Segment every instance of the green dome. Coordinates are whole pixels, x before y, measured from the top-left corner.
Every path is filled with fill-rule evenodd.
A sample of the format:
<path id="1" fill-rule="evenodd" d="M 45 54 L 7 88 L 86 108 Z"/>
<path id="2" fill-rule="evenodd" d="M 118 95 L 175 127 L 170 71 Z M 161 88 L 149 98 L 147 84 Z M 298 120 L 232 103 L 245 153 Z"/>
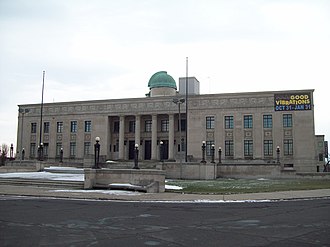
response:
<path id="1" fill-rule="evenodd" d="M 150 89 L 155 88 L 164 87 L 177 89 L 176 83 L 174 79 L 169 75 L 168 75 L 166 71 L 160 71 L 152 75 L 152 76 L 149 81 L 148 86 Z"/>

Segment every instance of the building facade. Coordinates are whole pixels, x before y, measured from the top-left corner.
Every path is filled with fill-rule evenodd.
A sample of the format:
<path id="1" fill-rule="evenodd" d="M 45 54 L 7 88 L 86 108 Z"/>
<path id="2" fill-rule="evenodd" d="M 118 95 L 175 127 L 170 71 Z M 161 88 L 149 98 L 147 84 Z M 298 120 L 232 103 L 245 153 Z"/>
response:
<path id="1" fill-rule="evenodd" d="M 83 158 L 94 153 L 95 137 L 100 137 L 101 149 L 100 153 L 104 160 L 130 160 L 134 158 L 134 148 L 137 143 L 141 160 L 158 160 L 162 158 L 170 162 L 177 162 L 188 157 L 189 161 L 200 161 L 202 157 L 201 145 L 204 140 L 206 147 L 206 158 L 210 160 L 214 146 L 216 159 L 221 158 L 222 163 L 235 164 L 266 164 L 280 161 L 283 167 L 301 172 L 315 172 L 318 166 L 324 163 L 320 161 L 319 144 L 324 142 L 322 136 L 315 136 L 313 90 L 301 90 L 262 92 L 218 94 L 199 94 L 199 82 L 193 77 L 188 78 L 196 84 L 192 94 L 185 95 L 184 91 L 179 93 L 174 79 L 163 70 L 152 76 L 148 84 L 151 91 L 142 98 L 116 99 L 74 102 L 54 103 L 47 103 L 43 105 L 42 120 L 41 124 L 41 104 L 19 105 L 17 145 L 18 158 L 24 148 L 26 158 L 33 159 L 37 157 L 41 138 L 44 159 L 58 160 L 62 149 L 64 161 L 83 162 Z"/>

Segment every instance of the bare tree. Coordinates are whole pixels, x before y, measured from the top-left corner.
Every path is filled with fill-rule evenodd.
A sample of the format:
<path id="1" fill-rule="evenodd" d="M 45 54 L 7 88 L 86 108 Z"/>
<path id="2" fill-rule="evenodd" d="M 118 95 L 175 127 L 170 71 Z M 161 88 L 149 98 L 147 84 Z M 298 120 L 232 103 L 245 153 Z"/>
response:
<path id="1" fill-rule="evenodd" d="M 7 144 L 3 143 L 1 146 L 1 165 L 5 165 L 5 163 L 7 156 L 9 148 Z"/>

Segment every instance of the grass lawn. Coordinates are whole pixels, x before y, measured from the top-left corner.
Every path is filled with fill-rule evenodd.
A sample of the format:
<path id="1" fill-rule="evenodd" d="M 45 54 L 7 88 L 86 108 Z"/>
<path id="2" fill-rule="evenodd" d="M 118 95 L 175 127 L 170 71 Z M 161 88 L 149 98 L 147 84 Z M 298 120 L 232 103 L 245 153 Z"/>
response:
<path id="1" fill-rule="evenodd" d="M 177 192 L 191 193 L 226 194 L 249 193 L 268 192 L 282 191 L 299 190 L 326 189 L 330 189 L 330 180 L 323 180 L 301 179 L 234 179 L 220 178 L 216 180 L 167 180 L 166 185 L 172 185 L 179 186 L 183 188 L 182 190 L 174 190 Z"/>

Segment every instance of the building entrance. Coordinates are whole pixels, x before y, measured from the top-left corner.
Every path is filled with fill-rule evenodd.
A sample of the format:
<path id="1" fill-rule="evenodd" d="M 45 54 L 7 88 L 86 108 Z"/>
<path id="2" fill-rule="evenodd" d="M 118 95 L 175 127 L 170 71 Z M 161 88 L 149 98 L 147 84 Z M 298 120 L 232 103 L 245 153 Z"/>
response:
<path id="1" fill-rule="evenodd" d="M 150 160 L 151 158 L 151 140 L 145 140 L 145 141 L 144 145 L 145 143 L 144 150 L 145 150 L 144 155 L 144 159 L 146 160 Z"/>

